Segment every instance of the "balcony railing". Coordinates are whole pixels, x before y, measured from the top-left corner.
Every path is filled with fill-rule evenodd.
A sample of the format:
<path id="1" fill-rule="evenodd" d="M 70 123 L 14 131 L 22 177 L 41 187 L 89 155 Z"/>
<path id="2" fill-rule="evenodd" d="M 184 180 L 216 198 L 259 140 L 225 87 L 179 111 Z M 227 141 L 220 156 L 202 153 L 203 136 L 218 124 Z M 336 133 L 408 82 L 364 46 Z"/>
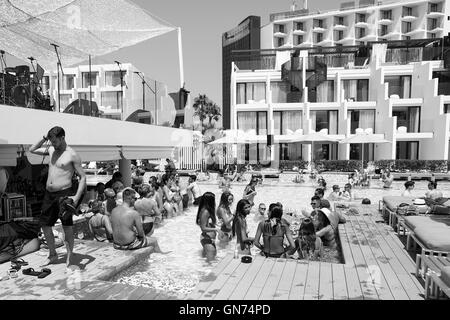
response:
<path id="1" fill-rule="evenodd" d="M 437 71 L 433 72 L 433 78 L 437 78 L 438 80 L 438 95 L 450 95 L 450 71 Z"/>
<path id="2" fill-rule="evenodd" d="M 276 59 L 276 55 L 252 55 L 250 56 L 234 56 L 233 60 L 237 67 L 241 70 L 271 70 L 275 69 Z"/>
<path id="3" fill-rule="evenodd" d="M 387 49 L 385 62 L 389 63 L 402 64 L 407 64 L 413 62 L 441 60 L 444 54 L 449 54 L 448 50 L 443 52 L 441 47 L 426 47 L 422 48 L 397 48 Z"/>

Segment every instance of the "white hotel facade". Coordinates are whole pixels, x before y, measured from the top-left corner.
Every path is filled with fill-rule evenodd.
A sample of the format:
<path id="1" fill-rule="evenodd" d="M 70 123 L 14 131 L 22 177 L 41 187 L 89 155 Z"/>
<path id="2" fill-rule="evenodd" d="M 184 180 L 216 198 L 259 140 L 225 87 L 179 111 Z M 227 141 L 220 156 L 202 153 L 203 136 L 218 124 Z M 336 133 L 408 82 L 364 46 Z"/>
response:
<path id="1" fill-rule="evenodd" d="M 364 159 L 371 160 L 404 159 L 449 160 L 450 118 L 450 69 L 443 59 L 450 54 L 450 45 L 442 46 L 442 38 L 450 33 L 450 0 L 415 0 L 401 2 L 368 4 L 361 3 L 357 6 L 344 6 L 339 10 L 320 13 L 306 13 L 301 10 L 271 15 L 271 22 L 261 28 L 261 49 L 257 52 L 238 52 L 232 65 L 231 82 L 231 129 L 252 130 L 262 136 L 275 135 L 275 143 L 272 149 L 272 160 L 302 160 L 321 159 L 336 160 L 361 159 L 361 145 L 331 144 L 315 144 L 312 151 L 310 145 L 295 143 L 284 143 L 293 132 L 308 133 L 325 130 L 328 134 L 340 138 L 355 134 L 358 129 L 370 130 L 392 143 L 369 145 L 364 146 Z M 270 149 L 265 143 L 241 149 L 247 159 L 262 161 L 270 159 Z M 308 78 L 317 71 L 316 57 L 327 65 L 325 82 L 320 81 L 318 86 L 308 87 Z M 292 82 L 287 81 L 286 70 L 282 71 L 283 65 L 296 66 L 299 77 Z M 364 57 L 363 44 L 368 48 L 368 56 Z"/>

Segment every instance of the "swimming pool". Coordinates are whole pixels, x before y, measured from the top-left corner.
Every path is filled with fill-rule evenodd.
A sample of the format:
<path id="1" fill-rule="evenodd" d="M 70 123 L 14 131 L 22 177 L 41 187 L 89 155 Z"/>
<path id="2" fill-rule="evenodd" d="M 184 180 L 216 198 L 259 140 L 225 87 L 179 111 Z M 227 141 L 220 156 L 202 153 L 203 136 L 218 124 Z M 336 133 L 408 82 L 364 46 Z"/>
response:
<path id="1" fill-rule="evenodd" d="M 217 257 L 215 261 L 208 262 L 202 256 L 202 248 L 200 244 L 200 229 L 195 223 L 197 208 L 190 208 L 185 214 L 165 221 L 164 226 L 156 229 L 154 235 L 158 240 L 163 251 L 172 251 L 169 255 L 152 254 L 148 260 L 141 262 L 116 276 L 113 281 L 139 286 L 149 287 L 162 290 L 182 297 L 188 295 L 198 283 L 202 277 L 207 275 L 223 257 L 234 251 L 235 240 L 223 247 L 217 242 Z M 286 184 L 287 180 L 281 182 L 267 179 L 262 186 L 257 186 L 257 194 L 255 198 L 256 205 L 263 201 L 268 207 L 271 202 L 282 202 L 285 211 L 290 210 L 300 213 L 302 209 L 310 211 L 309 201 L 314 192 L 315 187 L 309 182 L 300 185 Z M 394 181 L 391 189 L 383 189 L 379 181 L 373 179 L 371 189 L 355 189 L 357 196 L 370 198 L 375 204 L 386 195 L 400 195 L 403 190 L 404 181 Z M 330 175 L 325 177 L 328 187 L 326 197 L 333 184 L 339 184 L 342 188 L 346 180 L 346 176 Z M 220 198 L 221 192 L 217 184 L 199 184 L 202 192 L 210 191 L 216 195 L 217 205 Z M 416 187 L 413 193 L 418 197 L 423 197 L 427 189 L 427 181 L 416 181 Z M 231 191 L 235 197 L 234 207 L 242 196 L 245 185 L 233 185 Z M 250 236 L 254 236 L 257 225 L 255 218 L 254 211 L 247 218 Z M 450 181 L 441 181 L 438 186 L 445 196 L 450 196 Z M 335 257 L 331 256 L 326 258 L 330 263 Z M 253 248 L 252 254 L 256 254 L 260 250 Z"/>

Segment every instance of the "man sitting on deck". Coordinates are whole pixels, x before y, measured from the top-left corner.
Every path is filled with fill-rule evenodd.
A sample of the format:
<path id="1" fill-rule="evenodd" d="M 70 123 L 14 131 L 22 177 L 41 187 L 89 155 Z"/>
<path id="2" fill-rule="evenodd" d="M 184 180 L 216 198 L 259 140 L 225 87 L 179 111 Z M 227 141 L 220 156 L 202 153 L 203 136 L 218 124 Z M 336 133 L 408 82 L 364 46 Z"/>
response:
<path id="1" fill-rule="evenodd" d="M 113 209 L 111 216 L 111 221 L 113 233 L 114 244 L 114 248 L 120 250 L 133 250 L 151 246 L 154 247 L 154 253 L 163 253 L 160 248 L 155 237 L 146 237 L 144 233 L 141 217 L 137 211 L 132 208 L 135 202 L 137 196 L 135 191 L 131 188 L 125 188 L 123 191 L 123 204 Z"/>

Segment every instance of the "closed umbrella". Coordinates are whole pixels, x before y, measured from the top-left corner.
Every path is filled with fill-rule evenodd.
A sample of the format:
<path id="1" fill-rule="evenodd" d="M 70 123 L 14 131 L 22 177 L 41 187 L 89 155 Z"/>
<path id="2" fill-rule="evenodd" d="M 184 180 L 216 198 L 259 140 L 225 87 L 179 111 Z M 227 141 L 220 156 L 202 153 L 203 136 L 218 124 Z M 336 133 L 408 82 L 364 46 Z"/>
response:
<path id="1" fill-rule="evenodd" d="M 371 133 L 372 132 L 362 131 L 364 132 L 359 132 L 355 135 L 349 137 L 341 141 L 340 142 L 340 143 L 345 144 L 361 144 L 362 156 L 362 171 L 364 168 L 364 153 L 362 149 L 364 144 L 377 143 L 375 144 L 390 143 L 390 141 L 384 139 L 384 135 L 379 135 Z"/>

